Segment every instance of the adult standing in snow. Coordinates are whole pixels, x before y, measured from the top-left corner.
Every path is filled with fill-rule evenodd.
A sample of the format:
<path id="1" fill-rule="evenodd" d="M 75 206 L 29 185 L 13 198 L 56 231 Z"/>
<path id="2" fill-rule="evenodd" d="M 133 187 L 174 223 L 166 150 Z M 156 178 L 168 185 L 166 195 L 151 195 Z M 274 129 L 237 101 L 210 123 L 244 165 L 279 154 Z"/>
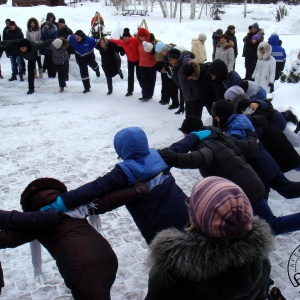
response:
<path id="1" fill-rule="evenodd" d="M 0 51 L 2 48 L 5 52 L 6 51 L 12 55 L 19 56 L 20 56 L 25 59 L 28 60 L 27 69 L 28 67 L 28 86 L 29 90 L 28 90 L 27 94 L 32 94 L 35 92 L 34 81 L 35 78 L 34 73 L 34 69 L 35 67 L 38 50 L 39 50 L 46 47 L 51 44 L 53 40 L 49 40 L 38 43 L 30 42 L 29 40 L 25 39 L 20 39 L 22 40 L 18 40 L 9 42 L 4 42 L 0 43 Z"/>
<path id="2" fill-rule="evenodd" d="M 74 48 L 76 61 L 79 67 L 82 81 L 83 83 L 84 89 L 83 93 L 90 92 L 90 81 L 89 77 L 88 66 L 92 68 L 95 72 L 97 77 L 100 77 L 100 73 L 99 66 L 96 60 L 94 52 L 94 47 L 98 44 L 99 40 L 91 37 L 86 36 L 86 34 L 81 30 L 77 30 L 74 35 L 70 35 L 68 38 L 70 45 Z"/>
<path id="3" fill-rule="evenodd" d="M 225 34 L 224 34 L 220 36 L 220 40 L 216 46 L 215 59 L 219 59 L 225 62 L 226 65 L 228 70 L 228 73 L 232 71 L 233 71 L 235 62 L 234 49 L 234 43 L 228 39 L 230 38 Z"/>
<path id="4" fill-rule="evenodd" d="M 50 49 L 42 49 L 41 52 L 44 56 L 44 68 L 47 69 L 48 74 L 48 78 L 55 78 L 56 76 L 56 69 L 52 59 L 52 50 Z M 42 31 L 41 40 L 45 41 L 46 40 L 51 39 L 55 40 L 58 36 L 58 32 L 57 34 L 58 28 L 52 23 L 53 22 L 47 21 L 44 26 L 41 30 Z"/>
<path id="5" fill-rule="evenodd" d="M 139 58 L 138 48 L 139 44 L 137 38 L 132 36 L 130 32 L 129 28 L 124 28 L 123 32 L 122 39 L 117 40 L 115 39 L 110 39 L 110 42 L 122 47 L 127 57 L 128 75 L 128 86 L 127 90 L 126 97 L 131 96 L 133 95 L 134 87 L 134 71 L 135 69 L 137 79 L 140 85 L 140 79 Z"/>
<path id="6" fill-rule="evenodd" d="M 24 73 L 23 64 L 23 60 L 20 56 L 10 55 L 9 54 L 11 64 L 12 74 L 11 78 L 8 80 L 11 81 L 17 80 L 17 75 L 19 75 L 20 79 L 20 81 L 24 81 L 23 77 Z M 24 37 L 22 30 L 16 25 L 15 21 L 11 21 L 9 29 L 6 32 L 5 36 L 5 40 L 11 41 L 23 39 Z"/>
<path id="7" fill-rule="evenodd" d="M 32 17 L 28 20 L 27 25 L 26 39 L 33 42 L 37 43 L 41 41 L 41 32 L 39 23 L 37 19 Z M 38 70 L 39 78 L 43 78 L 43 71 L 41 59 L 41 56 L 38 50 L 36 62 L 37 62 L 38 67 Z M 35 66 L 34 75 L 35 73 L 35 78 L 38 78 L 37 71 L 36 67 Z"/>
<path id="8" fill-rule="evenodd" d="M 214 33 L 213 31 L 212 37 L 213 51 L 212 56 L 212 60 L 216 59 L 215 58 L 215 55 L 216 47 L 219 41 L 220 37 L 223 33 L 223 30 L 221 29 L 217 29 Z"/>
<path id="9" fill-rule="evenodd" d="M 60 18 L 58 21 L 58 37 L 61 37 L 67 39 L 69 35 L 73 35 L 73 31 L 65 24 L 65 20 L 64 18 Z M 68 52 L 69 57 L 68 59 L 64 61 L 63 65 L 64 69 L 64 77 L 65 81 L 68 81 L 69 79 L 69 59 L 72 53 L 73 54 L 74 54 L 74 50 L 72 46 L 69 45 L 67 50 Z"/>
<path id="10" fill-rule="evenodd" d="M 149 101 L 153 96 L 155 87 L 156 77 L 156 60 L 154 56 L 155 51 L 153 43 L 150 38 L 150 32 L 144 28 L 139 28 L 137 35 L 137 39 L 139 44 L 138 47 L 139 58 L 140 78 L 140 83 L 142 90 L 142 97 L 138 100 L 145 101 Z"/>
<path id="11" fill-rule="evenodd" d="M 225 33 L 228 37 L 229 40 L 233 42 L 234 55 L 235 61 L 238 55 L 238 53 L 237 40 L 235 34 L 235 26 L 233 25 L 229 25 L 227 28 L 227 29 Z M 235 64 L 234 62 L 233 71 L 235 68 Z"/>
<path id="12" fill-rule="evenodd" d="M 257 54 L 258 58 L 254 72 L 252 76 L 252 77 L 257 84 L 263 88 L 269 93 L 270 91 L 270 87 L 273 91 L 274 87 L 274 83 L 276 71 L 276 61 L 274 57 L 272 55 L 272 48 L 268 42 L 261 42 L 258 47 L 257 50 Z"/>
<path id="13" fill-rule="evenodd" d="M 106 77 L 106 78 L 108 89 L 107 95 L 111 95 L 113 91 L 113 89 L 112 78 L 118 74 L 121 78 L 122 80 L 123 78 L 123 74 L 121 68 L 121 59 L 117 48 L 119 48 L 118 46 L 112 43 L 104 37 L 100 38 L 99 44 L 94 47 L 99 50 L 101 57 L 102 68 Z"/>
<path id="14" fill-rule="evenodd" d="M 274 239 L 268 225 L 258 217 L 253 217 L 253 213 L 249 200 L 243 191 L 234 183 L 226 179 L 212 176 L 198 181 L 193 187 L 188 202 L 188 207 L 190 218 L 190 224 L 183 232 L 173 228 L 162 231 L 158 234 L 150 245 L 150 270 L 148 286 L 148 293 L 145 300 L 166 300 L 219 299 L 225 300 L 238 299 L 267 299 L 267 289 L 271 266 L 268 257 L 274 243 Z"/>
<path id="15" fill-rule="evenodd" d="M 195 54 L 195 59 L 196 59 L 198 63 L 204 63 L 207 59 L 205 43 L 207 38 L 206 34 L 202 33 L 201 32 L 198 36 L 198 38 L 194 38 L 192 39 L 192 43 L 191 52 Z"/>
<path id="16" fill-rule="evenodd" d="M 286 54 L 285 50 L 281 45 L 280 40 L 278 34 L 274 33 L 272 33 L 268 40 L 268 43 L 271 45 L 272 49 L 272 56 L 275 58 L 276 62 L 275 80 L 278 80 L 280 77 L 281 73 L 284 69 L 285 64 L 286 60 Z M 273 92 L 273 90 L 270 90 L 270 92 Z"/>
<path id="17" fill-rule="evenodd" d="M 119 163 L 108 173 L 103 176 L 72 191 L 64 193 L 52 203 L 42 209 L 47 209 L 53 206 L 58 211 L 65 211 L 73 207 L 88 203 L 113 191 L 116 191 L 132 185 L 138 180 L 145 182 L 149 187 L 149 193 L 142 200 L 126 206 L 133 219 L 147 243 L 149 244 L 155 236 L 157 232 L 170 227 L 181 229 L 188 223 L 188 215 L 186 206 L 184 202 L 186 195 L 176 183 L 166 164 L 155 149 L 149 148 L 147 136 L 141 128 L 137 127 L 129 127 L 121 130 L 114 136 L 114 147 L 119 157 L 125 161 Z"/>

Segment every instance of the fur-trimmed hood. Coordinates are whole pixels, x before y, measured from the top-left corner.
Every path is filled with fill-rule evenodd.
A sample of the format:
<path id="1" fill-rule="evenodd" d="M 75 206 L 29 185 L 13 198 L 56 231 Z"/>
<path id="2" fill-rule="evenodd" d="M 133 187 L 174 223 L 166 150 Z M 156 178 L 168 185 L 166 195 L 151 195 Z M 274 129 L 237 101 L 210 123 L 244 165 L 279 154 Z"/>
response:
<path id="1" fill-rule="evenodd" d="M 222 47 L 223 47 L 224 50 L 226 50 L 230 48 L 233 48 L 234 47 L 234 43 L 231 41 L 227 42 L 229 43 L 225 43 L 221 44 L 219 41 L 217 44 L 217 48 Z"/>
<path id="2" fill-rule="evenodd" d="M 272 46 L 267 42 L 262 42 L 258 45 L 257 52 L 258 59 L 269 60 L 271 56 L 272 52 Z M 262 56 L 261 49 L 262 48 L 264 48 L 266 50 L 264 54 Z"/>
<path id="3" fill-rule="evenodd" d="M 33 21 L 35 24 L 35 31 L 36 31 L 40 30 L 40 26 L 38 20 L 35 18 L 33 17 L 29 19 L 27 23 L 27 27 L 28 31 L 32 31 L 31 27 L 30 26 L 30 25 Z"/>
<path id="4" fill-rule="evenodd" d="M 67 49 L 69 46 L 69 41 L 66 39 L 62 37 L 59 37 L 59 39 L 61 39 L 63 43 L 62 45 L 62 49 Z"/>
<path id="5" fill-rule="evenodd" d="M 218 239 L 212 239 L 206 238 L 198 232 L 183 232 L 176 229 L 170 229 L 164 230 L 157 235 L 150 245 L 150 251 L 149 263 L 152 268 L 152 277 L 159 276 L 163 277 L 167 273 L 171 273 L 177 276 L 197 281 L 202 281 L 209 280 L 221 273 L 226 271 L 230 268 L 238 268 L 244 265 L 249 264 L 261 257 L 267 258 L 272 248 L 274 240 L 270 227 L 266 222 L 254 216 L 253 223 L 253 228 L 246 237 L 236 240 L 232 240 L 224 238 Z"/>
<path id="6" fill-rule="evenodd" d="M 199 63 L 195 60 L 191 60 L 189 63 L 193 68 L 194 72 L 195 80 L 197 80 L 200 76 L 200 67 Z"/>

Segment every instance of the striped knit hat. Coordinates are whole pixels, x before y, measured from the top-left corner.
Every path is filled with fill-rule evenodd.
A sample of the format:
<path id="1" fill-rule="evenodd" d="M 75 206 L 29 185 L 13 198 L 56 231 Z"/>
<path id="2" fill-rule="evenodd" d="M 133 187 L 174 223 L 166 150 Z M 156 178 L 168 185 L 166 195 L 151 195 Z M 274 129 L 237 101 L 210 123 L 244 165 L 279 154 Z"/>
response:
<path id="1" fill-rule="evenodd" d="M 211 176 L 199 181 L 193 186 L 189 204 L 189 212 L 195 227 L 203 232 L 208 237 L 220 238 L 224 237 L 231 238 L 240 238 L 245 236 L 252 228 L 252 223 L 253 213 L 251 205 L 247 197 L 241 189 L 234 183 L 224 178 Z"/>

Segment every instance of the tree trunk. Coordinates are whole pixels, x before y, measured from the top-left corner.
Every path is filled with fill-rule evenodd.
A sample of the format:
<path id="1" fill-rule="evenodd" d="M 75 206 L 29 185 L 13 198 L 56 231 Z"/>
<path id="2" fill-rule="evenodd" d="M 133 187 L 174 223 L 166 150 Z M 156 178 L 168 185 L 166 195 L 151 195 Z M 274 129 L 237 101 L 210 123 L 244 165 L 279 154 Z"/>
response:
<path id="1" fill-rule="evenodd" d="M 167 14 L 165 4 L 164 6 L 163 0 L 158 0 L 158 2 L 162 11 L 164 19 L 165 18 L 167 18 Z"/>
<path id="2" fill-rule="evenodd" d="M 190 19 L 195 19 L 196 2 L 195 0 L 191 0 L 190 9 L 191 7 L 190 15 Z"/>
<path id="3" fill-rule="evenodd" d="M 247 12 L 247 0 L 245 0 L 244 3 L 244 18 L 246 18 Z"/>

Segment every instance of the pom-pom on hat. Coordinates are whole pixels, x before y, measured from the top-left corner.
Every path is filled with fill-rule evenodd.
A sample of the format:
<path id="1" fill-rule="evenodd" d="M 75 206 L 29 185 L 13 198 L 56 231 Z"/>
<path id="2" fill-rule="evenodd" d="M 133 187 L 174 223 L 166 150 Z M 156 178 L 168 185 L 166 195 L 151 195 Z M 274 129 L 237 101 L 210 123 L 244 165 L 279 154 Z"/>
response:
<path id="1" fill-rule="evenodd" d="M 50 198 L 56 198 L 57 194 L 61 194 L 67 192 L 67 188 L 65 184 L 56 179 L 52 178 L 40 178 L 31 182 L 25 189 L 22 193 L 20 203 L 22 207 L 23 211 L 34 211 L 38 210 L 42 207 L 49 204 L 51 202 Z M 53 190 L 53 197 L 47 198 L 49 197 L 41 197 L 38 199 L 34 198 L 38 193 L 47 190 Z"/>
<path id="2" fill-rule="evenodd" d="M 148 37 L 149 33 L 145 28 L 139 28 L 138 30 L 138 34 L 136 34 L 140 37 Z"/>
<path id="3" fill-rule="evenodd" d="M 181 54 L 181 52 L 177 49 L 174 48 L 172 49 L 168 52 L 168 58 L 179 59 Z"/>
<path id="4" fill-rule="evenodd" d="M 58 21 L 58 23 L 62 23 L 65 24 L 65 19 L 63 18 L 59 18 Z"/>
<path id="5" fill-rule="evenodd" d="M 121 36 L 126 37 L 130 37 L 131 36 L 130 31 L 130 29 L 128 28 L 124 28 L 123 33 L 123 35 Z"/>
<path id="6" fill-rule="evenodd" d="M 193 186 L 189 202 L 189 212 L 193 223 L 195 227 L 208 237 L 219 238 L 243 238 L 252 228 L 253 211 L 250 203 L 247 197 L 240 187 L 228 180 L 220 177 L 211 176 L 203 179 L 199 181 Z"/>
<path id="7" fill-rule="evenodd" d="M 162 49 L 161 51 L 165 52 L 169 52 L 172 48 L 173 47 L 169 44 L 165 44 Z"/>
<path id="8" fill-rule="evenodd" d="M 52 42 L 52 44 L 56 49 L 60 49 L 63 43 L 61 39 L 58 38 L 56 39 Z"/>
<path id="9" fill-rule="evenodd" d="M 239 86 L 233 86 L 231 87 L 227 90 L 226 91 L 224 95 L 224 98 L 230 101 L 233 101 L 237 96 L 245 93 L 243 89 Z"/>
<path id="10" fill-rule="evenodd" d="M 159 41 L 159 43 L 158 41 L 155 47 L 155 51 L 157 52 L 161 52 L 163 48 L 165 45 L 163 42 Z"/>
<path id="11" fill-rule="evenodd" d="M 206 34 L 202 33 L 201 32 L 198 36 L 198 39 L 201 41 L 206 41 L 207 37 Z"/>
<path id="12" fill-rule="evenodd" d="M 259 28 L 259 27 L 258 23 L 254 23 L 252 26 L 252 30 L 253 28 L 258 30 Z"/>
<path id="13" fill-rule="evenodd" d="M 203 127 L 203 123 L 200 117 L 193 115 L 189 116 L 183 121 L 183 122 L 180 129 L 183 133 L 188 134 L 192 132 L 193 131 L 198 131 Z"/>

